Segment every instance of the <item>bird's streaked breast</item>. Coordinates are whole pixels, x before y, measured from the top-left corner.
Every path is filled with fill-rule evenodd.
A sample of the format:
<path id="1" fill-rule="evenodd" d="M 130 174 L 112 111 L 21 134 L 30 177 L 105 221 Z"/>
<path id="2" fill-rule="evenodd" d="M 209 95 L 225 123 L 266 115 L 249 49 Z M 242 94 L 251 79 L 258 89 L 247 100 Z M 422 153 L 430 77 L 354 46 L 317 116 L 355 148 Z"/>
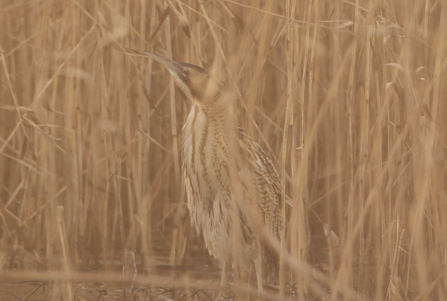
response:
<path id="1" fill-rule="evenodd" d="M 225 121 L 217 116 L 210 118 L 198 105 L 194 105 L 183 128 L 184 136 L 184 147 L 183 151 L 184 161 L 184 175 L 188 198 L 188 205 L 192 223 L 198 231 L 203 233 L 205 241 L 211 254 L 218 257 L 227 256 L 218 252 L 228 252 L 229 246 L 231 251 L 231 226 L 232 218 L 228 213 L 231 199 L 228 154 L 225 128 Z"/>

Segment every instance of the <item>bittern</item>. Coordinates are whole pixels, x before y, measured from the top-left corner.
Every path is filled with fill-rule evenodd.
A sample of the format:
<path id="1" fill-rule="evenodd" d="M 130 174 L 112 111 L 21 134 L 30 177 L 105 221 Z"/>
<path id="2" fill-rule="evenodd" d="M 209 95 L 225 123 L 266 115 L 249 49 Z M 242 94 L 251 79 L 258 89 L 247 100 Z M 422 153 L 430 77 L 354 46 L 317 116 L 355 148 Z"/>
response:
<path id="1" fill-rule="evenodd" d="M 202 232 L 208 250 L 211 255 L 223 261 L 222 286 L 226 285 L 226 265 L 234 261 L 237 255 L 242 262 L 254 262 L 258 288 L 262 292 L 262 259 L 275 257 L 267 242 L 265 233 L 279 240 L 281 228 L 281 187 L 280 178 L 271 159 L 263 148 L 252 138 L 237 126 L 230 110 L 233 93 L 206 70 L 198 66 L 182 62 L 177 62 L 149 52 L 144 53 L 167 68 L 178 86 L 192 102 L 192 107 L 183 129 L 183 170 L 186 187 L 188 207 L 192 223 L 198 232 Z"/>

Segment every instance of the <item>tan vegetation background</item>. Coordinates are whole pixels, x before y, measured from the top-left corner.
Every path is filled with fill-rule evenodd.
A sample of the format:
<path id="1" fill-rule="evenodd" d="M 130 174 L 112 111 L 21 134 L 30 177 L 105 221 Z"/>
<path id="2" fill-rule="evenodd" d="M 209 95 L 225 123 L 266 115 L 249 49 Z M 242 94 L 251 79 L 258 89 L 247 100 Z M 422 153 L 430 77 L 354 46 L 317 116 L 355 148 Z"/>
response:
<path id="1" fill-rule="evenodd" d="M 111 271 L 115 259 L 132 250 L 148 271 L 155 262 L 176 265 L 194 262 L 191 258 L 208 256 L 203 241 L 190 229 L 181 172 L 180 133 L 190 105 L 173 85 L 168 72 L 146 58 L 126 52 L 124 47 L 138 51 L 149 51 L 208 68 L 218 65 L 240 95 L 240 123 L 273 157 L 294 205 L 284 208 L 291 217 L 287 225 L 285 245 L 297 262 L 301 261 L 302 236 L 299 215 L 300 203 L 305 205 L 312 235 L 314 264 L 320 264 L 330 280 L 326 284 L 327 291 L 334 296 L 341 292 L 354 299 L 397 300 L 447 300 L 446 258 L 447 236 L 446 154 L 447 142 L 447 1 L 366 0 L 246 1 L 150 0 L 146 1 L 38 0 L 0 0 L 0 268 L 3 281 L 14 271 L 63 271 L 70 274 L 97 261 L 96 271 Z M 295 280 L 304 276 L 296 269 Z"/>

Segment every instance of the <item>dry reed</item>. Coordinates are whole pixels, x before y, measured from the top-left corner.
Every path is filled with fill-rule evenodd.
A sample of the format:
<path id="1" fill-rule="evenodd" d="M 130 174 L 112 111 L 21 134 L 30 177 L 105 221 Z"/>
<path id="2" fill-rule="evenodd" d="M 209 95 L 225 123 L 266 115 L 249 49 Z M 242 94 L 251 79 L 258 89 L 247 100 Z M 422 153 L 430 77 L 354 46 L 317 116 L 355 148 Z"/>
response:
<path id="1" fill-rule="evenodd" d="M 241 95 L 239 104 L 240 124 L 270 152 L 283 178 L 285 193 L 292 199 L 292 206 L 284 206 L 285 229 L 283 247 L 291 253 L 283 255 L 284 274 L 281 283 L 296 281 L 300 298 L 316 294 L 349 299 L 398 300 L 447 300 L 446 256 L 447 238 L 447 160 L 447 3 L 443 1 L 316 0 L 300 1 L 199 1 L 193 0 L 139 1 L 41 0 L 26 1 L 0 0 L 0 159 L 0 279 L 17 279 L 16 271 L 42 270 L 59 271 L 65 275 L 66 299 L 72 298 L 69 274 L 100 261 L 99 271 L 112 271 L 114 262 L 129 252 L 135 252 L 148 272 L 158 264 L 184 265 L 207 253 L 202 240 L 191 230 L 185 205 L 185 193 L 181 176 L 180 131 L 190 107 L 163 68 L 127 50 L 150 51 L 209 68 L 217 63 L 230 86 Z M 319 263 L 327 276 L 320 288 L 308 290 L 316 281 L 303 262 Z M 193 287 L 191 276 L 185 275 L 185 287 Z"/>

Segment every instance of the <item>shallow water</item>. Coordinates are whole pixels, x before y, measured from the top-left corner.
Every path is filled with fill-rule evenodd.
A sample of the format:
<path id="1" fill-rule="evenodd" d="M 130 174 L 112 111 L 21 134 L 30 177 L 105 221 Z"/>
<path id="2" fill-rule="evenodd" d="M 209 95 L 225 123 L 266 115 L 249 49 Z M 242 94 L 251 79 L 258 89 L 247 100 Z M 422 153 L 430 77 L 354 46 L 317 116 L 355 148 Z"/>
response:
<path id="1" fill-rule="evenodd" d="M 169 266 L 169 258 L 165 256 L 154 256 L 145 262 L 142 257 L 129 252 L 124 256 L 116 256 L 115 260 L 108 262 L 99 259 L 80 264 L 78 269 L 70 269 L 64 272 L 63 265 L 53 271 L 43 270 L 38 270 L 35 265 L 24 264 L 17 261 L 13 269 L 0 271 L 0 301 L 19 300 L 35 301 L 40 300 L 168 300 L 184 300 L 188 299 L 201 300 L 212 300 L 216 290 L 203 289 L 208 285 L 216 288 L 220 278 L 220 267 L 217 261 L 207 256 L 196 257 L 187 259 L 184 265 Z M 191 283 L 191 288 L 185 289 L 183 280 Z M 202 288 L 194 287 L 198 280 Z M 174 282 L 178 284 L 177 287 L 172 286 Z"/>

